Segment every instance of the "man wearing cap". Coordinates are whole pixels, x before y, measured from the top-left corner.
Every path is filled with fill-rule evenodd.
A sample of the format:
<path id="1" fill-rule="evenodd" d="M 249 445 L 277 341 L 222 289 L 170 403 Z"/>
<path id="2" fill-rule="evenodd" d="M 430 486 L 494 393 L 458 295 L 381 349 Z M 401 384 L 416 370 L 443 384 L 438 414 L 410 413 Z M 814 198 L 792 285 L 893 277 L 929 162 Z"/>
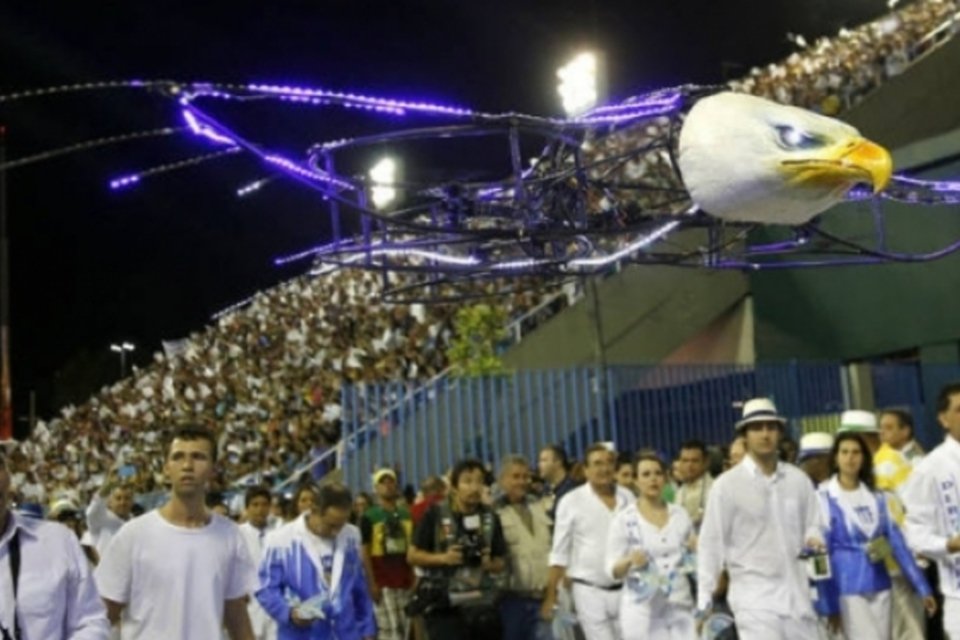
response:
<path id="1" fill-rule="evenodd" d="M 742 640 L 806 640 L 817 637 L 818 630 L 805 568 L 799 557 L 805 548 L 822 548 L 819 511 L 815 492 L 809 479 L 797 467 L 778 461 L 779 445 L 786 423 L 770 399 L 760 398 L 748 401 L 743 407 L 743 417 L 735 426 L 744 435 L 747 453 L 742 462 L 719 477 L 709 494 L 698 546 L 698 614 L 703 617 L 709 611 L 722 569 L 728 569 L 730 583 L 727 599 L 736 619 L 739 636 Z"/>
<path id="2" fill-rule="evenodd" d="M 830 453 L 835 439 L 831 434 L 823 432 L 812 432 L 802 435 L 798 457 L 798 465 L 808 475 L 815 486 L 829 479 L 831 474 Z"/>
<path id="3" fill-rule="evenodd" d="M 371 595 L 374 601 L 380 640 L 404 640 L 407 633 L 407 617 L 403 610 L 410 598 L 413 581 L 413 572 L 405 557 L 411 543 L 413 527 L 411 515 L 406 507 L 399 504 L 398 484 L 395 472 L 389 468 L 381 468 L 373 474 L 372 481 L 377 503 L 367 510 L 360 522 L 363 555 Z"/>
<path id="4" fill-rule="evenodd" d="M 944 630 L 952 640 L 960 639 L 960 486 L 958 480 L 960 465 L 960 381 L 942 387 L 937 402 L 938 420 L 946 432 L 945 441 L 928 454 L 914 469 L 901 491 L 905 504 L 910 505 L 906 514 L 905 534 L 913 551 L 938 563 L 941 592 L 944 596 L 943 619 Z"/>
<path id="5" fill-rule="evenodd" d="M 5 459 L 0 456 L 0 637 L 13 639 L 72 640 L 108 640 L 110 629 L 105 607 L 100 599 L 86 559 L 73 532 L 58 524 L 40 519 L 22 517 L 10 510 L 11 480 Z"/>

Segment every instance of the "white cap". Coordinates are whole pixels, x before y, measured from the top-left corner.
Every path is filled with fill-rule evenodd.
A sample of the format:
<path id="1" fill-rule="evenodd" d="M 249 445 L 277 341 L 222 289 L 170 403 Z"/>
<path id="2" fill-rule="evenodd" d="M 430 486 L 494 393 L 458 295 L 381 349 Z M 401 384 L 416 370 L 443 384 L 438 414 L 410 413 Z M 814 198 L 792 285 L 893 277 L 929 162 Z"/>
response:
<path id="1" fill-rule="evenodd" d="M 862 410 L 846 410 L 841 416 L 841 426 L 836 433 L 846 433 L 850 432 L 857 433 L 875 434 L 879 433 L 877 419 L 873 412 Z"/>
<path id="2" fill-rule="evenodd" d="M 833 446 L 834 442 L 834 438 L 831 434 L 824 432 L 812 432 L 805 434 L 801 437 L 798 456 L 798 462 L 810 456 L 829 453 Z"/>

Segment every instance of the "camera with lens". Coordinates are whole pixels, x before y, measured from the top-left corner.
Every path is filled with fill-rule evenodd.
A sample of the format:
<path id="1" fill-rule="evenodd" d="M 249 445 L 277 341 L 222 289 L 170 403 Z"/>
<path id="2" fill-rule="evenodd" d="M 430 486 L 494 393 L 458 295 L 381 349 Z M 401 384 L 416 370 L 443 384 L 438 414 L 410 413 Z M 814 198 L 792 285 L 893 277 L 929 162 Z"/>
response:
<path id="1" fill-rule="evenodd" d="M 444 579 L 426 577 L 421 580 L 411 598 L 404 608 L 404 613 L 409 617 L 421 616 L 437 609 L 444 609 L 450 607 L 449 589 L 448 581 Z"/>
<path id="2" fill-rule="evenodd" d="M 482 535 L 477 531 L 467 531 L 462 534 L 456 542 L 461 548 L 463 560 L 463 565 L 467 567 L 478 567 L 482 564 L 484 552 L 484 541 Z"/>

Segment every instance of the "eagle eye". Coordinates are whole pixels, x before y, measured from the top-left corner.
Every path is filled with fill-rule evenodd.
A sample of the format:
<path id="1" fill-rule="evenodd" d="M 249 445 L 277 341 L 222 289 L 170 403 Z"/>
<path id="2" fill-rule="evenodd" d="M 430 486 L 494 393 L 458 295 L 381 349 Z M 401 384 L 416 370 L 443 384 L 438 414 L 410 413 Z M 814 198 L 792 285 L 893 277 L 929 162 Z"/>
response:
<path id="1" fill-rule="evenodd" d="M 823 136 L 809 133 L 795 127 L 788 125 L 779 125 L 775 127 L 778 135 L 778 143 L 784 148 L 790 150 L 804 150 L 820 148 L 826 145 L 827 141 Z"/>

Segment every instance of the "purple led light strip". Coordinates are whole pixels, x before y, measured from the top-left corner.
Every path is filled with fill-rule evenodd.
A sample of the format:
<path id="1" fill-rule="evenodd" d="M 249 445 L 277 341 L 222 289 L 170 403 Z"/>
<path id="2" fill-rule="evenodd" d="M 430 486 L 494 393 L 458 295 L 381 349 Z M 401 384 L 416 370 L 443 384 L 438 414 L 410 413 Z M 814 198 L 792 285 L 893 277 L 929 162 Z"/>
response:
<path id="1" fill-rule="evenodd" d="M 926 189 L 940 193 L 960 193 L 960 182 L 954 181 L 928 181 L 911 178 L 900 175 L 894 177 L 895 182 L 894 187 L 897 183 L 901 183 Z"/>
<path id="2" fill-rule="evenodd" d="M 397 100 L 351 93 L 344 93 L 312 88 L 277 85 L 250 84 L 245 87 L 249 91 L 304 101 L 315 99 L 347 103 L 359 106 L 386 110 L 394 113 L 403 114 L 408 111 L 466 117 L 472 116 L 476 113 L 469 109 L 418 101 Z"/>
<path id="3" fill-rule="evenodd" d="M 565 265 L 568 270 L 593 269 L 611 264 L 647 247 L 666 236 L 681 224 L 681 220 L 673 220 L 662 225 L 650 233 L 641 236 L 629 245 L 611 254 L 592 258 L 579 258 L 564 262 L 559 260 L 541 259 L 522 259 L 486 265 L 474 256 L 461 257 L 414 248 L 380 247 L 364 250 L 341 261 L 344 264 L 350 264 L 368 256 L 405 257 L 421 258 L 452 266 L 485 268 L 497 271 L 520 271 L 534 267 L 549 265 Z M 278 265 L 315 255 L 334 245 L 327 245 L 274 261 Z"/>
<path id="4" fill-rule="evenodd" d="M 192 157 L 181 161 L 166 164 L 142 171 L 112 179 L 109 183 L 111 190 L 118 190 L 136 185 L 144 178 L 174 171 L 180 169 L 195 166 L 213 160 L 232 155 L 241 151 L 240 147 L 233 147 L 205 155 Z"/>
<path id="5" fill-rule="evenodd" d="M 191 113 L 191 120 L 197 125 L 199 129 L 190 128 L 199 135 L 215 141 L 219 143 L 223 140 L 228 141 L 238 149 L 242 148 L 252 153 L 265 162 L 279 168 L 295 178 L 308 181 L 312 184 L 319 183 L 328 184 L 346 190 L 356 190 L 355 186 L 348 182 L 335 178 L 324 172 L 317 169 L 310 169 L 290 159 L 280 155 L 265 152 L 256 146 L 237 135 L 190 103 L 184 107 L 184 114 Z"/>
<path id="6" fill-rule="evenodd" d="M 187 124 L 191 132 L 196 135 L 204 137 L 216 143 L 232 146 L 238 144 L 235 140 L 219 133 L 211 126 L 200 123 L 189 107 L 182 109 L 182 116 Z"/>
<path id="7" fill-rule="evenodd" d="M 514 113 L 494 114 L 480 112 L 465 108 L 427 102 L 387 98 L 360 94 L 330 91 L 316 88 L 281 85 L 249 84 L 241 88 L 247 91 L 274 97 L 281 100 L 314 105 L 338 104 L 350 108 L 360 108 L 397 115 L 406 115 L 411 112 L 458 117 L 493 119 L 516 117 L 557 124 L 611 124 L 670 113 L 678 108 L 682 101 L 682 94 L 675 90 L 666 90 L 618 104 L 599 107 L 579 117 L 565 119 L 540 117 Z M 197 97 L 228 99 L 239 99 L 237 95 L 222 89 L 215 90 L 208 85 L 194 85 L 179 101 L 186 107 Z"/>

